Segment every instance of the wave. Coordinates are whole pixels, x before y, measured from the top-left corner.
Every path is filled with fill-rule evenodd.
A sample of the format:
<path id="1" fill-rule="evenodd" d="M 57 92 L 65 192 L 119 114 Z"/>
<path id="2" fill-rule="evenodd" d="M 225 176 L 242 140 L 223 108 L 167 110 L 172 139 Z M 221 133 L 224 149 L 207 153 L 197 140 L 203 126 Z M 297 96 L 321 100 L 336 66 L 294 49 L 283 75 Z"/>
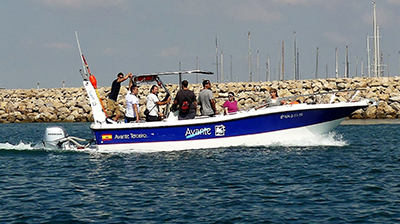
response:
<path id="1" fill-rule="evenodd" d="M 252 147 L 250 148 L 259 147 L 267 148 L 272 147 L 297 147 L 301 148 L 306 147 L 321 147 L 319 146 L 341 147 L 349 145 L 343 138 L 342 134 L 339 134 L 334 132 L 330 132 L 330 133 L 322 135 L 316 135 L 312 138 L 296 139 L 288 139 L 284 141 L 274 142 L 269 143 L 271 144 L 265 144 L 261 145 L 256 142 L 240 146 L 241 147 Z M 21 141 L 17 144 L 5 143 L 0 143 L 0 150 L 17 150 L 21 151 L 26 150 L 50 151 L 67 152 L 74 152 L 95 153 L 96 151 L 95 147 L 91 147 L 80 149 L 75 148 L 67 149 L 49 148 L 44 146 L 42 142 L 36 143 L 25 143 Z M 142 150 L 128 150 L 121 149 L 120 153 L 149 153 L 156 152 L 153 150 L 144 151 Z M 115 150 L 110 154 L 116 153 L 119 154 Z"/>
<path id="2" fill-rule="evenodd" d="M 316 135 L 312 138 L 308 138 L 292 140 L 289 139 L 283 142 L 274 142 L 269 145 L 265 145 L 266 147 L 271 146 L 294 147 L 292 146 L 303 147 L 332 146 L 341 147 L 349 145 L 344 139 L 342 135 L 334 132 L 332 132 L 322 135 Z"/>
<path id="3" fill-rule="evenodd" d="M 7 142 L 5 143 L 0 143 L 0 150 L 7 150 L 26 151 L 46 151 L 65 152 L 82 152 L 91 153 L 95 150 L 94 149 L 93 147 L 83 148 L 84 149 L 78 148 L 63 149 L 51 147 L 45 147 L 42 142 L 34 143 L 25 143 L 21 141 L 17 144 L 12 144 Z"/>
<path id="4" fill-rule="evenodd" d="M 14 144 L 16 145 L 7 142 L 5 143 L 0 143 L 0 149 L 5 150 L 34 150 L 35 148 L 36 147 L 32 146 L 32 143 L 25 143 L 21 141 L 17 144 Z"/>

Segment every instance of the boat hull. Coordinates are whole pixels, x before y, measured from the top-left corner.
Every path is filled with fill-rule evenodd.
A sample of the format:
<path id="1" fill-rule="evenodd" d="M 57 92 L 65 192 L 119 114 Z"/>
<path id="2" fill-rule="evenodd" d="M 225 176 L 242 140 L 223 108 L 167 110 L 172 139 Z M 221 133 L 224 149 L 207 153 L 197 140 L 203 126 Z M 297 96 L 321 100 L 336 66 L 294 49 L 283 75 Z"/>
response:
<path id="1" fill-rule="evenodd" d="M 260 146 L 290 140 L 302 139 L 326 133 L 334 129 L 348 116 L 357 109 L 363 108 L 369 105 L 365 102 L 351 103 L 310 105 L 305 104 L 301 105 L 285 106 L 274 107 L 240 113 L 235 115 L 180 121 L 152 122 L 128 124 L 92 124 L 91 128 L 95 137 L 97 150 L 104 152 L 155 151 L 165 151 L 208 148 L 212 148 L 236 146 Z"/>

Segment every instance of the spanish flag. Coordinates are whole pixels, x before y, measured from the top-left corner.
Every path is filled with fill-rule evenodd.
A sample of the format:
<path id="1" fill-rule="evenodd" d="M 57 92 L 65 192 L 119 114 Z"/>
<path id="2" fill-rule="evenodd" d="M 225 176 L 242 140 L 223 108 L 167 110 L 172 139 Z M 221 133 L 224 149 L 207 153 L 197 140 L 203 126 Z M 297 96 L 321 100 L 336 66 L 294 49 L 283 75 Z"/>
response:
<path id="1" fill-rule="evenodd" d="M 103 141 L 112 140 L 112 134 L 104 134 L 103 133 L 102 138 Z"/>

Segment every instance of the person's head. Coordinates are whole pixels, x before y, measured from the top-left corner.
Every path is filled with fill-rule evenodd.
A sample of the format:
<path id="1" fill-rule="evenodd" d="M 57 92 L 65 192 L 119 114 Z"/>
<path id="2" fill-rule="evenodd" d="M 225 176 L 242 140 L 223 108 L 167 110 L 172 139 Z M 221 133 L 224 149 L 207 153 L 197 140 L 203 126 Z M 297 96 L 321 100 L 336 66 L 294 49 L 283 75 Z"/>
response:
<path id="1" fill-rule="evenodd" d="M 228 99 L 229 101 L 233 101 L 234 99 L 234 93 L 233 92 L 229 92 L 228 95 Z"/>
<path id="2" fill-rule="evenodd" d="M 122 79 L 124 76 L 125 75 L 121 72 L 120 71 L 117 75 L 118 80 L 119 79 Z"/>
<path id="3" fill-rule="evenodd" d="M 210 80 L 203 80 L 203 84 L 202 82 L 204 88 L 211 88 L 211 84 Z"/>
<path id="4" fill-rule="evenodd" d="M 187 80 L 183 80 L 181 84 L 182 84 L 182 87 L 187 88 L 188 86 L 188 81 Z"/>
<path id="5" fill-rule="evenodd" d="M 271 88 L 270 90 L 270 94 L 272 98 L 274 96 L 278 97 L 278 93 L 276 89 L 275 88 Z"/>
<path id="6" fill-rule="evenodd" d="M 150 90 L 150 92 L 157 95 L 158 93 L 158 86 L 157 85 L 153 85 Z"/>
<path id="7" fill-rule="evenodd" d="M 130 92 L 135 95 L 137 95 L 139 91 L 138 92 L 138 87 L 135 82 L 134 84 L 133 82 L 133 84 L 130 89 Z"/>

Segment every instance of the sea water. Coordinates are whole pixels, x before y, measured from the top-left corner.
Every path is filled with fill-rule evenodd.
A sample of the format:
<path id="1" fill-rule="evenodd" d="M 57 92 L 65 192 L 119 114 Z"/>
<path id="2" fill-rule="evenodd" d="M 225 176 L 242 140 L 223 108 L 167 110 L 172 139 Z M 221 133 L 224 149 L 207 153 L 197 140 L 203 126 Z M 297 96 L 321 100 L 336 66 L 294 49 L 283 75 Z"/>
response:
<path id="1" fill-rule="evenodd" d="M 7 223 L 400 223 L 400 169 L 399 124 L 341 125 L 332 133 L 299 142 L 294 147 L 288 135 L 288 144 L 284 143 L 260 147 L 238 147 L 151 153 L 134 153 L 106 154 L 84 151 L 47 150 L 35 147 L 41 140 L 47 126 L 62 125 L 72 137 L 92 138 L 88 123 L 62 123 L 56 124 L 33 123 L 29 124 L 0 124 L 0 223 Z"/>

